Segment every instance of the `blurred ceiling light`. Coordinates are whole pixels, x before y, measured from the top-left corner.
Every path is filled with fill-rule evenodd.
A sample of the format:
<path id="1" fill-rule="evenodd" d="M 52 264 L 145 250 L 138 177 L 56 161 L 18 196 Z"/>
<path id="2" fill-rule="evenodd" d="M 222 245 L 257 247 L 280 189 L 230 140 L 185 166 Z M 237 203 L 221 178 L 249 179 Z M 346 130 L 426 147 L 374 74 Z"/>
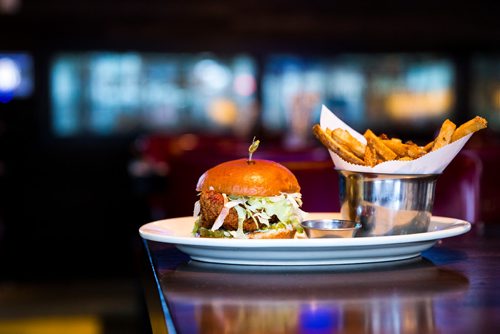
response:
<path id="1" fill-rule="evenodd" d="M 449 90 L 439 90 L 435 91 L 422 93 L 410 92 L 400 92 L 391 94 L 386 101 L 386 109 L 393 119 L 413 119 L 417 118 L 439 116 L 450 111 L 453 101 L 453 93 Z"/>
<path id="2" fill-rule="evenodd" d="M 21 6 L 21 0 L 0 0 L 0 13 L 9 14 L 13 14 L 17 13 Z"/>
<path id="3" fill-rule="evenodd" d="M 17 64 L 12 60 L 8 58 L 0 58 L 0 92 L 7 93 L 13 92 L 14 90 L 18 88 L 21 82 L 21 73 L 19 68 Z"/>
<path id="4" fill-rule="evenodd" d="M 227 87 L 231 79 L 231 75 L 229 71 L 226 66 L 221 65 L 215 61 L 210 59 L 204 59 L 197 63 L 194 68 L 194 74 L 197 79 L 202 83 L 204 89 L 208 91 L 214 91 L 216 92 L 222 90 Z"/>
<path id="5" fill-rule="evenodd" d="M 12 60 L 8 58 L 0 58 L 0 91 L 8 92 L 13 91 L 20 85 L 21 81 L 21 75 L 20 70 L 17 64 Z"/>
<path id="6" fill-rule="evenodd" d="M 255 93 L 256 87 L 256 82 L 255 77 L 249 74 L 240 74 L 235 78 L 234 83 L 234 89 L 236 93 L 242 96 L 246 97 L 250 96 Z"/>
<path id="7" fill-rule="evenodd" d="M 228 99 L 223 98 L 214 100 L 210 105 L 208 113 L 212 120 L 217 124 L 224 126 L 229 126 L 235 123 L 238 113 L 238 109 L 235 103 Z"/>

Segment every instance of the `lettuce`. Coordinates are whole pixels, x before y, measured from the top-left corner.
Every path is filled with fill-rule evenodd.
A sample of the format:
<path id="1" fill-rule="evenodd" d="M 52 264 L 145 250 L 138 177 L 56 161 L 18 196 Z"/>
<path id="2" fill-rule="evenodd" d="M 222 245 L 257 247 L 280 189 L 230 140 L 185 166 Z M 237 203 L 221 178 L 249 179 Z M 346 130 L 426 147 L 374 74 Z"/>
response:
<path id="1" fill-rule="evenodd" d="M 192 234 L 207 237 L 223 237 L 246 238 L 243 229 L 243 223 L 248 219 L 253 219 L 257 227 L 261 227 L 256 231 L 263 231 L 271 229 L 296 229 L 300 234 L 303 230 L 300 224 L 303 219 L 305 212 L 300 209 L 302 202 L 300 193 L 287 194 L 286 192 L 276 196 L 267 197 L 236 196 L 223 194 L 224 198 L 224 206 L 211 229 L 201 228 L 197 220 Z M 235 231 L 224 231 L 224 235 L 216 232 L 221 232 L 220 228 L 231 207 L 235 209 L 238 215 L 238 229 Z M 195 204 L 194 215 L 197 217 L 200 211 L 199 206 L 199 200 Z M 271 224 L 271 220 L 274 215 L 280 220 L 277 223 Z"/>
<path id="2" fill-rule="evenodd" d="M 300 193 L 289 194 L 283 193 L 277 196 L 267 197 L 230 196 L 228 196 L 228 205 L 232 202 L 236 202 L 239 204 L 234 206 L 238 214 L 238 221 L 242 224 L 246 219 L 251 218 L 257 223 L 264 225 L 266 229 L 270 227 L 270 219 L 275 215 L 281 223 L 285 224 L 288 228 L 292 228 L 301 232 L 302 230 L 300 223 L 303 219 L 305 213 L 299 208 L 302 204 Z"/>

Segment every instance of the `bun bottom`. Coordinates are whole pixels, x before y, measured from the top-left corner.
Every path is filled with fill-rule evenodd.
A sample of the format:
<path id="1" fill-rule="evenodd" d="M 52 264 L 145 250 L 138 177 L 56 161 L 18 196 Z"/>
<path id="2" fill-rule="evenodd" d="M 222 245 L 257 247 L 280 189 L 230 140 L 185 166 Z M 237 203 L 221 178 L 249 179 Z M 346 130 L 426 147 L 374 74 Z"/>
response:
<path id="1" fill-rule="evenodd" d="M 258 232 L 248 233 L 247 235 L 249 239 L 293 239 L 295 235 L 296 231 L 297 230 L 280 229 L 279 230 L 275 230 L 262 232 Z"/>
<path id="2" fill-rule="evenodd" d="M 245 233 L 245 237 L 249 239 L 294 239 L 296 232 L 296 230 L 291 230 L 284 228 L 280 228 L 282 229 L 251 232 Z M 224 235 L 221 230 L 215 232 L 220 232 L 216 234 L 208 229 L 201 227 L 194 235 L 195 237 L 206 238 L 233 238 Z"/>

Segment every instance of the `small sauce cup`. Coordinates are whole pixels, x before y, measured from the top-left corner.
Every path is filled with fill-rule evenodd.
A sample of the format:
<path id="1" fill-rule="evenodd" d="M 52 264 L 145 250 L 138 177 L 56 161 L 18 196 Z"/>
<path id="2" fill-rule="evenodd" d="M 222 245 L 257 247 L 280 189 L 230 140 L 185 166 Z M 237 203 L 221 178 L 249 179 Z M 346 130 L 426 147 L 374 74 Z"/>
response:
<path id="1" fill-rule="evenodd" d="M 357 231 L 361 228 L 361 224 L 353 221 L 336 219 L 321 219 L 317 220 L 307 220 L 302 222 L 301 225 L 303 227 L 306 234 L 309 238 L 349 238 L 354 237 Z"/>

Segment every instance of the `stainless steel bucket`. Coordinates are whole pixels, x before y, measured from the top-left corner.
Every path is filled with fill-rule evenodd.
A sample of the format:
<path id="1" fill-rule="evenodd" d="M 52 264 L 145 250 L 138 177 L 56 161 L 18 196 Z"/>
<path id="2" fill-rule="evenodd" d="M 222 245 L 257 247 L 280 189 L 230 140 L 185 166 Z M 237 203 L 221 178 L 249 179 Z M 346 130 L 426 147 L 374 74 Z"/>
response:
<path id="1" fill-rule="evenodd" d="M 435 185 L 439 175 L 435 174 L 429 175 L 406 175 L 362 173 L 339 170 L 341 215 L 343 219 L 359 222 L 362 226 L 356 236 L 376 236 L 409 234 L 426 232 L 430 223 L 432 209 L 434 201 Z"/>

